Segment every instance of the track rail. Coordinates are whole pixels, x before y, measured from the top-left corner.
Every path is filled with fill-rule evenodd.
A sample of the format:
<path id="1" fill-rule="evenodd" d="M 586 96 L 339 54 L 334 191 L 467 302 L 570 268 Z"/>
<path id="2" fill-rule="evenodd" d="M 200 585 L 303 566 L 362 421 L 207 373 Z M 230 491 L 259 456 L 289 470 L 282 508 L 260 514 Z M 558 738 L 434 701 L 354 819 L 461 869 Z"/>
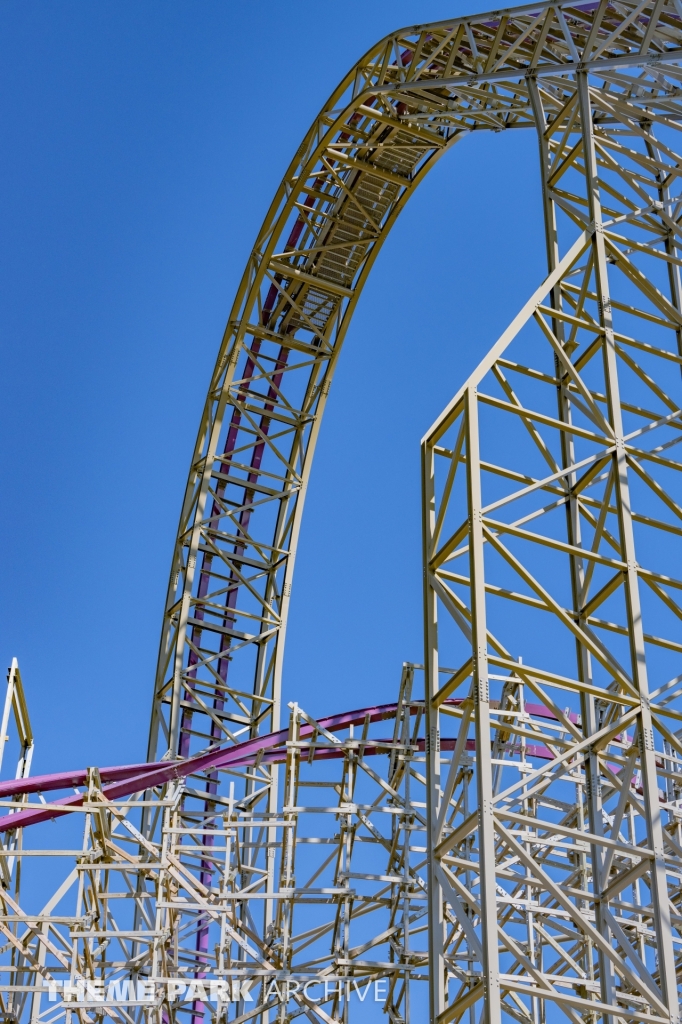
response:
<path id="1" fill-rule="evenodd" d="M 237 292 L 211 380 L 191 464 L 173 557 L 155 684 L 148 758 L 190 756 L 196 749 L 278 730 L 284 640 L 298 533 L 317 435 L 342 341 L 373 262 L 404 205 L 438 158 L 471 131 L 533 127 L 536 123 L 529 83 L 541 83 L 547 117 L 557 116 L 563 103 L 562 81 L 577 71 L 615 74 L 634 65 L 677 60 L 682 54 L 682 30 L 675 2 L 638 4 L 535 4 L 504 11 L 403 29 L 381 40 L 352 68 L 329 98 L 300 145 L 267 213 Z"/>
<path id="2" fill-rule="evenodd" d="M 484 1024 L 605 1021 L 679 1024 L 682 933 L 682 677 L 669 667 L 680 654 L 681 462 L 675 457 L 682 427 L 682 188 L 682 1 L 601 0 L 591 4 L 543 3 L 398 31 L 374 46 L 338 85 L 300 145 L 257 237 L 228 322 L 205 404 L 181 515 L 167 597 L 146 763 L 68 773 L 0 784 L 7 844 L 0 843 L 0 1010 L 10 1020 L 155 1022 L 206 1020 L 208 974 L 227 985 L 214 1008 L 216 1021 L 354 1021 L 358 980 L 386 984 L 383 1008 L 392 1024 L 426 1019 L 426 987 L 433 1024 L 459 1023 L 468 1010 Z M 404 664 L 397 702 L 315 720 L 294 702 L 280 724 L 282 658 L 297 539 L 316 440 L 342 341 L 373 261 L 402 208 L 435 161 L 469 132 L 526 128 L 538 136 L 548 275 L 423 440 L 425 689 L 414 697 L 415 665 Z M 19 903 L 20 877 L 41 893 L 43 857 L 50 868 L 66 861 L 68 873 L 42 910 Z M 52 816 L 63 836 L 83 825 L 78 848 L 36 849 L 22 843 Z M 151 1001 L 130 1011 L 115 992 L 123 972 L 151 989 Z M 60 1006 L 44 1010 L 44 981 L 62 984 Z M 74 786 L 84 789 L 47 805 L 28 800 Z M 500 600 L 515 610 L 495 619 Z"/>
<path id="3" fill-rule="evenodd" d="M 286 762 L 288 733 L 286 729 L 235 745 L 213 749 L 183 761 L 173 762 L 165 761 L 98 768 L 99 777 L 104 786 L 102 793 L 105 798 L 115 800 L 198 773 L 253 765 L 257 763 L 282 764 Z M 91 768 L 75 770 L 0 782 L 0 800 L 25 795 L 58 791 L 67 788 L 87 786 Z M 0 817 L 0 833 L 23 828 L 56 818 L 67 809 L 81 806 L 87 796 L 77 793 L 52 802 L 49 808 L 34 807 L 17 813 Z M 334 730 L 394 719 L 399 709 L 397 702 L 324 717 L 317 722 L 319 729 Z M 391 739 L 375 738 L 363 748 L 363 756 L 373 756 L 381 752 L 391 743 Z M 311 760 L 343 758 L 345 751 L 316 747 Z M 537 744 L 528 746 L 529 756 L 551 761 L 553 754 L 547 746 Z M 556 721 L 557 717 L 546 707 L 528 703 L 527 708 L 530 713 Z M 309 724 L 301 726 L 299 740 L 308 740 L 317 728 Z M 458 737 L 441 737 L 442 750 L 453 750 Z M 423 702 L 411 703 L 409 714 L 423 713 Z M 460 707 L 462 698 L 443 701 L 447 707 Z M 424 752 L 424 738 L 416 738 L 415 751 Z M 474 740 L 467 740 L 467 750 L 475 750 Z M 58 804 L 66 808 L 62 813 L 57 808 Z"/>

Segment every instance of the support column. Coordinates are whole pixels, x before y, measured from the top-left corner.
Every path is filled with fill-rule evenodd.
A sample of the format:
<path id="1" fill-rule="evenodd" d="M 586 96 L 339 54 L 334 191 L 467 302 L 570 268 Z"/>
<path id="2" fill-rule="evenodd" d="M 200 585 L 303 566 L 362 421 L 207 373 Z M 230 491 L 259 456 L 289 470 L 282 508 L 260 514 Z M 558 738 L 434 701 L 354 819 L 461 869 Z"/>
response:
<path id="1" fill-rule="evenodd" d="M 474 708 L 478 813 L 478 834 L 480 882 L 482 966 L 485 1002 L 480 1024 L 500 1024 L 501 1017 L 497 919 L 495 846 L 492 781 L 490 713 L 487 642 L 480 457 L 477 396 L 475 388 L 468 387 L 465 400 L 465 420 L 467 463 L 467 486 L 469 521 L 469 568 L 470 572 Z"/>
<path id="2" fill-rule="evenodd" d="M 428 914 L 429 988 L 429 1012 L 431 1024 L 435 1024 L 446 1008 L 447 990 L 444 955 L 445 933 L 444 929 L 443 896 L 437 874 L 434 852 L 435 844 L 434 832 L 440 805 L 440 747 L 439 710 L 431 704 L 438 690 L 438 660 L 437 599 L 429 579 L 429 567 L 435 524 L 434 455 L 432 448 L 425 442 L 422 447 L 422 479 L 424 623 L 425 721 L 426 737 L 425 752 L 427 788 Z"/>
<path id="3" fill-rule="evenodd" d="M 548 273 L 552 273 L 559 261 L 559 251 L 555 204 L 551 196 L 549 181 L 551 173 L 550 150 L 547 142 L 545 118 L 537 83 L 534 77 L 529 80 L 529 89 L 538 135 Z M 585 801 L 590 832 L 597 837 L 604 836 L 604 828 L 598 755 L 590 749 L 585 756 Z M 577 549 L 583 545 L 579 505 L 575 492 L 576 474 L 567 475 L 566 526 L 568 543 Z M 583 588 L 585 577 L 584 559 L 572 554 L 569 558 L 573 610 L 577 622 L 582 625 Z M 615 1001 L 614 987 L 615 983 L 613 964 L 602 950 L 597 950 L 601 1002 L 612 1006 Z M 568 378 L 559 358 L 555 355 L 555 374 L 558 381 L 557 392 L 558 416 L 563 422 L 570 423 L 572 418 Z M 580 699 L 582 729 L 586 738 L 598 730 L 594 695 L 582 693 Z M 603 863 L 602 846 L 592 842 L 590 849 L 592 884 L 595 894 L 604 891 L 607 883 L 602 870 Z M 584 682 L 593 683 L 590 654 L 580 642 L 576 641 L 577 678 Z M 567 432 L 561 432 L 561 468 L 568 468 L 576 464 L 574 436 Z M 592 941 L 586 938 L 583 959 L 583 967 L 588 978 L 594 977 L 594 951 Z M 595 901 L 595 927 L 610 942 L 610 935 L 600 901 Z M 560 312 L 562 306 L 560 282 L 550 292 L 550 306 Z M 563 321 L 556 317 L 552 322 L 552 331 L 563 346 L 565 337 Z M 612 1024 L 612 1015 L 604 1015 L 604 1024 Z"/>
<path id="4" fill-rule="evenodd" d="M 600 193 L 588 75 L 580 71 L 577 77 L 589 211 L 593 230 L 592 247 L 601 326 L 604 332 L 603 357 L 609 420 L 614 431 L 616 448 L 613 457 L 614 486 L 618 516 L 622 559 L 626 564 L 625 601 L 630 643 L 632 679 L 641 700 L 638 722 L 644 803 L 649 846 L 655 852 L 651 872 L 651 886 L 659 965 L 659 981 L 662 997 L 669 1009 L 671 1022 L 679 1021 L 679 1007 L 664 851 L 645 651 L 626 453 L 625 448 L 605 244 L 603 232 Z"/>

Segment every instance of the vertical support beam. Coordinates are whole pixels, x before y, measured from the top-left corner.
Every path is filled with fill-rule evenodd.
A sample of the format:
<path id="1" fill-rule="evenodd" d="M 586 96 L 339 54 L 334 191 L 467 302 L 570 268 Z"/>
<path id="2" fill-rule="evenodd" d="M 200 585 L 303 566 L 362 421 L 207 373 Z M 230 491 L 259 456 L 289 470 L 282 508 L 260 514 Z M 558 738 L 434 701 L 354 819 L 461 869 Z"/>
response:
<path id="1" fill-rule="evenodd" d="M 427 805 L 428 897 L 429 1004 L 430 1022 L 434 1024 L 445 1009 L 447 993 L 444 954 L 445 933 L 444 928 L 443 897 L 436 870 L 434 851 L 436 842 L 434 832 L 438 816 L 440 800 L 440 755 L 439 710 L 431 704 L 438 690 L 438 660 L 437 599 L 430 582 L 429 566 L 435 525 L 434 449 L 425 441 L 422 446 L 422 532 L 423 548 L 425 705 Z"/>
<path id="2" fill-rule="evenodd" d="M 549 183 L 552 167 L 545 132 L 545 117 L 535 77 L 529 79 L 529 89 L 538 135 L 548 274 L 555 269 L 559 261 L 559 253 L 556 210 Z M 590 832 L 600 838 L 604 833 L 599 761 L 597 755 L 591 748 L 585 755 L 585 794 Z M 566 527 L 568 543 L 576 548 L 583 546 L 579 505 L 574 490 L 577 474 L 571 473 L 566 479 L 568 494 L 566 505 Z M 573 610 L 577 621 L 582 624 L 580 610 L 583 604 L 584 559 L 572 554 L 569 561 Z M 609 1006 L 615 1003 L 613 964 L 600 948 L 597 952 L 601 1001 Z M 557 390 L 558 418 L 564 422 L 571 422 L 572 416 L 567 374 L 555 355 L 555 374 L 558 381 Z M 580 699 L 582 729 L 586 738 L 597 731 L 595 698 L 590 694 L 582 693 Z M 592 883 L 595 893 L 607 888 L 602 869 L 602 849 L 596 842 L 590 845 L 590 859 Z M 593 683 L 589 651 L 576 639 L 577 676 L 581 681 Z M 562 469 L 576 464 L 574 435 L 562 431 L 560 440 Z M 594 974 L 592 941 L 586 940 L 583 952 L 583 968 L 589 978 Z M 608 941 L 609 933 L 600 901 L 595 901 L 595 926 Z M 550 293 L 550 305 L 557 310 L 563 308 L 559 281 Z M 556 317 L 552 323 L 553 334 L 564 344 L 564 323 Z M 612 1024 L 612 1015 L 604 1015 L 604 1024 Z"/>
<path id="3" fill-rule="evenodd" d="M 555 210 L 555 206 L 550 194 L 548 180 L 550 169 L 550 157 L 545 132 L 546 127 L 543 107 L 538 87 L 535 72 L 527 75 L 527 81 L 531 106 L 533 111 L 538 138 L 540 162 L 542 196 L 548 273 L 552 273 L 559 262 L 559 252 Z M 558 282 L 550 293 L 552 308 L 560 308 L 560 288 Z M 556 331 L 556 320 L 552 327 Z"/>
<path id="4" fill-rule="evenodd" d="M 284 800 L 282 815 L 285 826 L 281 831 L 282 850 L 279 889 L 293 892 L 295 882 L 296 833 L 298 820 L 296 809 L 300 761 L 300 750 L 296 745 L 300 738 L 300 717 L 298 705 L 294 702 L 291 706 L 285 774 Z M 281 952 L 280 957 L 282 968 L 286 970 L 291 968 L 294 907 L 294 898 L 279 900 L 279 936 Z M 286 1002 L 280 1006 L 279 1018 L 284 1020 Z M 276 829 L 269 829 L 268 834 L 275 833 Z"/>
<path id="5" fill-rule="evenodd" d="M 42 998 L 41 985 L 32 993 L 30 1003 L 30 1013 L 29 1024 L 38 1024 L 41 1018 L 41 1006 Z M 47 946 L 45 941 L 37 943 L 37 952 L 35 963 L 42 976 L 41 981 L 44 985 L 44 977 L 42 969 L 45 967 Z M 44 940 L 47 940 L 49 933 L 49 925 L 48 921 L 44 921 L 40 926 L 40 930 Z"/>
<path id="6" fill-rule="evenodd" d="M 402 874 L 403 880 L 402 891 L 396 891 L 396 917 L 402 912 L 402 959 L 405 964 L 410 963 L 410 900 L 409 895 L 411 875 L 411 843 L 415 825 L 414 814 L 406 811 L 412 806 L 411 795 L 411 755 L 406 754 L 406 770 L 404 774 L 404 796 L 406 812 L 399 821 L 394 821 L 394 827 L 402 830 Z M 414 676 L 414 665 L 404 663 L 399 698 L 399 712 L 396 716 L 395 738 L 407 752 L 410 742 L 410 713 L 406 706 L 411 699 Z M 402 1016 L 405 1021 L 411 1020 L 410 988 L 411 984 L 410 970 L 405 970 L 402 976 L 403 987 L 402 994 Z M 394 785 L 394 768 L 389 777 L 389 784 Z M 399 1014 L 401 1009 L 399 1005 L 394 1008 Z M 389 863 L 389 872 L 393 866 Z"/>
<path id="7" fill-rule="evenodd" d="M 465 410 L 467 485 L 469 524 L 469 563 L 471 595 L 472 647 L 474 683 L 474 712 L 476 747 L 476 762 L 481 919 L 483 962 L 482 966 L 485 1001 L 481 1024 L 500 1024 L 501 1018 L 497 918 L 495 855 L 491 751 L 490 705 L 488 670 L 487 640 L 480 454 L 477 392 L 470 386 L 466 391 Z"/>
<path id="8" fill-rule="evenodd" d="M 7 681 L 7 688 L 3 712 L 2 721 L 0 725 L 0 768 L 1 770 L 4 755 L 5 743 L 8 738 L 9 721 L 14 697 L 14 693 L 19 673 L 18 662 L 16 658 L 13 658 L 8 674 Z"/>
<path id="9" fill-rule="evenodd" d="M 644 802 L 649 845 L 655 851 L 651 873 L 651 887 L 659 966 L 659 982 L 663 999 L 669 1008 L 671 1022 L 679 1021 L 679 1006 L 663 840 L 645 650 L 626 452 L 625 448 L 605 245 L 588 75 L 580 71 L 577 76 L 588 202 L 593 231 L 593 256 L 601 326 L 604 330 L 603 357 L 609 419 L 615 434 L 616 449 L 613 458 L 622 560 L 626 563 L 625 599 L 630 647 L 632 678 L 640 698 L 639 735 Z"/>

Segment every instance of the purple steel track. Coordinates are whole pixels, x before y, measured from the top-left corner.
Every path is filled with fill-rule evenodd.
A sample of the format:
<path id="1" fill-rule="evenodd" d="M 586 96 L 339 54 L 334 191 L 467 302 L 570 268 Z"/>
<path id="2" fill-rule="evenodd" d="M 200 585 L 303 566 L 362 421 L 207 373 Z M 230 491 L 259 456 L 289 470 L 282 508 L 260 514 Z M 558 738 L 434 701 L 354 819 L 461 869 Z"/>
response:
<path id="1" fill-rule="evenodd" d="M 101 768 L 99 774 L 104 785 L 103 793 L 109 800 L 120 799 L 138 792 L 204 771 L 247 766 L 260 756 L 260 762 L 279 763 L 286 759 L 287 728 L 228 747 L 216 747 L 185 760 L 152 762 Z M 0 782 L 0 800 L 25 794 L 51 792 L 88 784 L 88 768 Z M 86 795 L 77 793 L 56 800 L 50 807 L 34 807 L 0 817 L 0 833 L 54 819 L 83 804 Z M 396 702 L 341 713 L 318 720 L 318 725 L 327 730 L 336 730 L 366 723 L 373 723 L 394 718 L 398 708 Z M 365 755 L 370 756 L 380 753 L 391 740 L 371 739 L 364 748 Z M 551 761 L 554 756 L 545 746 L 527 746 L 528 755 Z M 554 714 L 543 705 L 527 704 L 526 708 L 531 714 L 556 720 Z M 344 752 L 323 748 L 314 751 L 315 760 L 341 758 Z M 306 723 L 301 726 L 300 737 L 304 739 L 316 732 L 315 727 Z M 441 739 L 442 749 L 452 749 L 456 741 L 455 737 Z M 415 702 L 410 709 L 414 715 L 422 705 Z M 468 740 L 466 749 L 475 750 L 474 740 Z M 462 700 L 447 700 L 446 704 L 457 706 Z M 418 746 L 423 750 L 423 739 Z"/>

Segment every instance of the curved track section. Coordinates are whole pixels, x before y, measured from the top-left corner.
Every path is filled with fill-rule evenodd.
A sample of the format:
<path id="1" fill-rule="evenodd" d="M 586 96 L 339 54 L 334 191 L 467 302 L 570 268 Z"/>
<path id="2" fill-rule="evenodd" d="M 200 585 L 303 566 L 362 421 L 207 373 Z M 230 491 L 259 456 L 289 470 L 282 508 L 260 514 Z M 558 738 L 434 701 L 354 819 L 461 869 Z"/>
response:
<path id="1" fill-rule="evenodd" d="M 205 406 L 181 517 L 166 608 L 147 764 L 26 779 L 33 735 L 19 712 L 20 779 L 0 786 L 0 802 L 10 813 L 0 821 L 0 1011 L 7 1021 L 161 1024 L 178 1021 L 343 1022 L 372 1019 L 376 1001 L 393 1024 L 429 1019 L 436 1024 L 461 1021 L 679 1024 L 682 932 L 682 691 L 679 673 L 681 464 L 676 455 L 682 424 L 682 189 L 682 5 L 679 0 L 602 1 L 588 4 L 542 4 L 403 30 L 374 46 L 341 83 L 305 137 L 265 219 L 234 303 Z M 292 702 L 286 730 L 279 722 L 283 639 L 304 495 L 321 418 L 344 333 L 379 247 L 411 193 L 437 158 L 470 131 L 533 127 L 539 143 L 548 275 L 424 439 L 425 686 L 415 695 L 415 665 L 404 665 L 396 703 L 316 720 Z M 47 803 L 43 794 L 75 786 L 80 792 Z"/>
<path id="2" fill-rule="evenodd" d="M 612 76 L 612 88 L 627 93 L 631 85 L 617 82 L 620 69 L 682 55 L 682 33 L 674 2 L 638 4 L 539 4 L 400 30 L 378 43 L 353 67 L 326 103 L 297 150 L 258 235 L 231 312 L 204 407 L 181 514 L 168 591 L 154 695 L 148 758 L 188 756 L 200 748 L 279 729 L 283 646 L 298 531 L 317 434 L 341 344 L 362 288 L 380 247 L 407 200 L 436 160 L 469 131 L 526 128 L 538 122 L 531 83 L 539 84 L 547 120 L 559 115 L 567 99 L 566 79 L 578 71 Z"/>
<path id="3" fill-rule="evenodd" d="M 288 757 L 287 744 L 289 731 L 285 729 L 224 748 L 216 748 L 179 762 L 166 761 L 99 768 L 99 778 L 103 785 L 102 794 L 108 800 L 118 800 L 199 773 L 253 766 L 257 763 L 284 764 Z M 51 792 L 87 786 L 90 768 L 0 782 L 0 801 L 30 794 Z M 316 731 L 336 731 L 395 719 L 400 710 L 397 702 L 329 716 L 300 726 L 299 737 L 300 741 L 310 741 Z M 34 807 L 0 817 L 0 833 L 12 831 L 54 819 L 66 813 L 68 808 L 81 807 L 87 798 L 77 790 L 75 794 L 52 801 L 49 808 Z M 338 759 L 344 756 L 343 749 L 313 746 L 311 761 Z M 364 757 L 375 756 L 390 747 L 392 738 L 374 738 L 364 746 Z M 552 761 L 553 752 L 545 744 L 528 745 L 529 756 Z M 526 707 L 529 713 L 555 722 L 560 720 L 547 707 L 528 703 Z M 453 750 L 457 741 L 457 736 L 440 738 L 441 750 Z M 423 702 L 413 701 L 408 708 L 408 716 L 423 715 Z M 460 698 L 443 701 L 446 708 L 458 708 L 464 701 Z M 415 737 L 414 752 L 424 752 L 425 744 L 423 737 Z M 467 739 L 465 749 L 475 751 L 475 741 Z"/>
<path id="4" fill-rule="evenodd" d="M 394 54 L 392 45 L 371 53 L 341 82 L 303 141 L 265 219 L 238 292 L 219 353 L 194 452 L 174 554 L 157 674 L 149 758 L 165 752 L 186 757 L 194 748 L 278 728 L 283 636 L 291 587 L 294 554 L 311 459 L 338 352 L 352 312 L 380 244 L 415 185 L 459 133 L 455 125 L 429 128 L 403 121 L 391 98 L 368 89 L 379 52 L 389 62 L 380 78 L 390 81 L 396 76 L 391 66 L 410 69 L 409 53 L 402 45 Z"/>

